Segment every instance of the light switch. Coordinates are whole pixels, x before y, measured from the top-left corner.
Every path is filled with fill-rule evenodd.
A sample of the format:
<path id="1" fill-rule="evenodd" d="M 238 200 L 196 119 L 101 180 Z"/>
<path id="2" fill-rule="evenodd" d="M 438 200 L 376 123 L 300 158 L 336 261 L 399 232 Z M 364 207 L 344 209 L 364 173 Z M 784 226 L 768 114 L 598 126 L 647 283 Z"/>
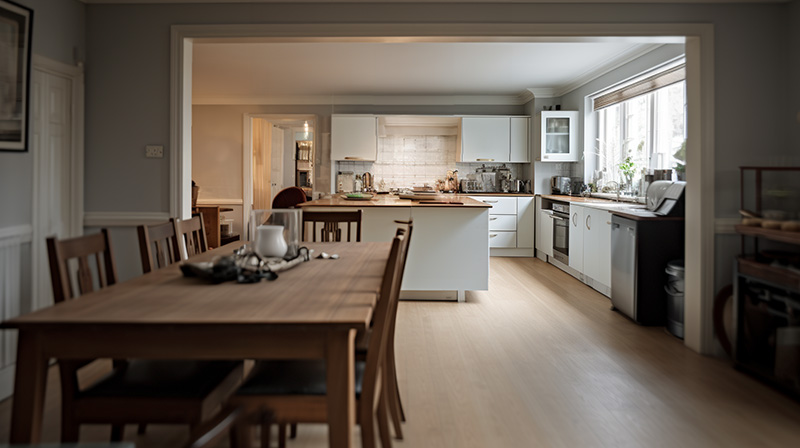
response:
<path id="1" fill-rule="evenodd" d="M 164 154 L 164 147 L 161 145 L 146 145 L 145 154 L 147 158 L 163 158 Z"/>

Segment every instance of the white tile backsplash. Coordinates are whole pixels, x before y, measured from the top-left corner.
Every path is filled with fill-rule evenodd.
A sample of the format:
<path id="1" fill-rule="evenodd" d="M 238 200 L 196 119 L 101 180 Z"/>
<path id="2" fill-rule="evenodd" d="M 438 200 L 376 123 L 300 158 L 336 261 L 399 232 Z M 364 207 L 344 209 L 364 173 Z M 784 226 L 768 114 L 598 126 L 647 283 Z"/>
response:
<path id="1" fill-rule="evenodd" d="M 457 162 L 459 148 L 457 148 L 455 136 L 387 136 L 378 138 L 377 158 L 376 162 L 338 161 L 338 171 L 352 171 L 355 175 L 370 172 L 373 176 L 376 189 L 383 179 L 386 189 L 428 185 L 434 186 L 437 180 L 444 178 L 448 170 L 458 169 L 460 180 L 483 164 L 489 167 L 500 166 L 500 163 L 465 163 Z M 516 179 L 520 171 L 520 164 L 506 164 Z"/>

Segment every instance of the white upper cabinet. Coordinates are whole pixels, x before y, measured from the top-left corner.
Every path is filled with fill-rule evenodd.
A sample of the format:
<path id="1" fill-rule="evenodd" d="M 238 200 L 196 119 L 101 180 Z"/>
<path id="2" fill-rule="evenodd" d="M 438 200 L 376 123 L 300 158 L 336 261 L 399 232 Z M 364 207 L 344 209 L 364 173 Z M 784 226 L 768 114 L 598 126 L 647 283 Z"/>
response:
<path id="1" fill-rule="evenodd" d="M 530 120 L 529 117 L 510 117 L 510 162 L 530 162 L 529 147 L 529 124 Z"/>
<path id="2" fill-rule="evenodd" d="M 376 116 L 342 115 L 331 115 L 331 160 L 358 160 L 375 161 L 377 157 L 377 120 Z"/>
<path id="3" fill-rule="evenodd" d="M 536 160 L 544 162 L 576 162 L 580 160 L 580 155 L 578 151 L 578 127 L 579 111 L 543 111 L 537 115 L 536 126 L 536 137 L 537 153 Z"/>
<path id="4" fill-rule="evenodd" d="M 510 162 L 510 117 L 462 117 L 462 162 Z"/>

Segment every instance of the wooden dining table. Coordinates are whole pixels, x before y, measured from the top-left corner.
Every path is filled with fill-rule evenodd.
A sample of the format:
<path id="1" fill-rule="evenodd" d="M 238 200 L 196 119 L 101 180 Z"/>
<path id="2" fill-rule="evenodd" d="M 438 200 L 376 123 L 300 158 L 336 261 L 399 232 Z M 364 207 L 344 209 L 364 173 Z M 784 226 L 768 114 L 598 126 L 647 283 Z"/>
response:
<path id="1" fill-rule="evenodd" d="M 391 242 L 378 243 L 307 243 L 307 248 L 315 250 L 311 260 L 279 273 L 277 279 L 250 284 L 231 282 L 211 284 L 199 279 L 183 277 L 178 266 L 174 265 L 80 297 L 3 322 L 0 328 L 18 330 L 18 347 L 10 443 L 38 443 L 41 436 L 46 379 L 50 359 L 140 358 L 145 359 L 326 359 L 330 447 L 350 447 L 355 419 L 354 364 L 354 341 L 357 333 L 369 325 L 389 253 Z M 229 255 L 242 243 L 233 243 L 202 254 L 190 261 L 208 261 L 219 255 Z M 312 258 L 323 252 L 339 254 L 339 259 Z"/>

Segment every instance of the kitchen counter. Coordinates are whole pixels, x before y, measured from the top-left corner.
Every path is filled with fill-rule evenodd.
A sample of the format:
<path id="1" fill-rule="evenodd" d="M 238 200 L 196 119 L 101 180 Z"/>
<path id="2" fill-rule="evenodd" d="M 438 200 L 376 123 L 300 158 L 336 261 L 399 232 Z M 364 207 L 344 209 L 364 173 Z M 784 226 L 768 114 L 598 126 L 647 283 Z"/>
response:
<path id="1" fill-rule="evenodd" d="M 394 195 L 376 195 L 370 200 L 359 200 L 345 199 L 342 194 L 336 194 L 328 198 L 319 199 L 299 204 L 299 206 L 304 208 L 311 207 L 352 207 L 358 208 L 371 207 L 435 207 L 458 208 L 490 208 L 491 205 L 470 198 L 469 196 L 461 194 L 442 194 L 419 200 L 402 199 Z"/>
<path id="2" fill-rule="evenodd" d="M 608 211 L 615 215 L 630 219 L 637 221 L 652 220 L 684 220 L 684 217 L 667 217 L 658 215 L 645 209 L 645 205 L 635 202 L 618 202 L 601 198 L 583 197 L 578 197 L 562 195 L 539 195 L 544 199 L 578 204 L 582 206 L 594 208 Z"/>

